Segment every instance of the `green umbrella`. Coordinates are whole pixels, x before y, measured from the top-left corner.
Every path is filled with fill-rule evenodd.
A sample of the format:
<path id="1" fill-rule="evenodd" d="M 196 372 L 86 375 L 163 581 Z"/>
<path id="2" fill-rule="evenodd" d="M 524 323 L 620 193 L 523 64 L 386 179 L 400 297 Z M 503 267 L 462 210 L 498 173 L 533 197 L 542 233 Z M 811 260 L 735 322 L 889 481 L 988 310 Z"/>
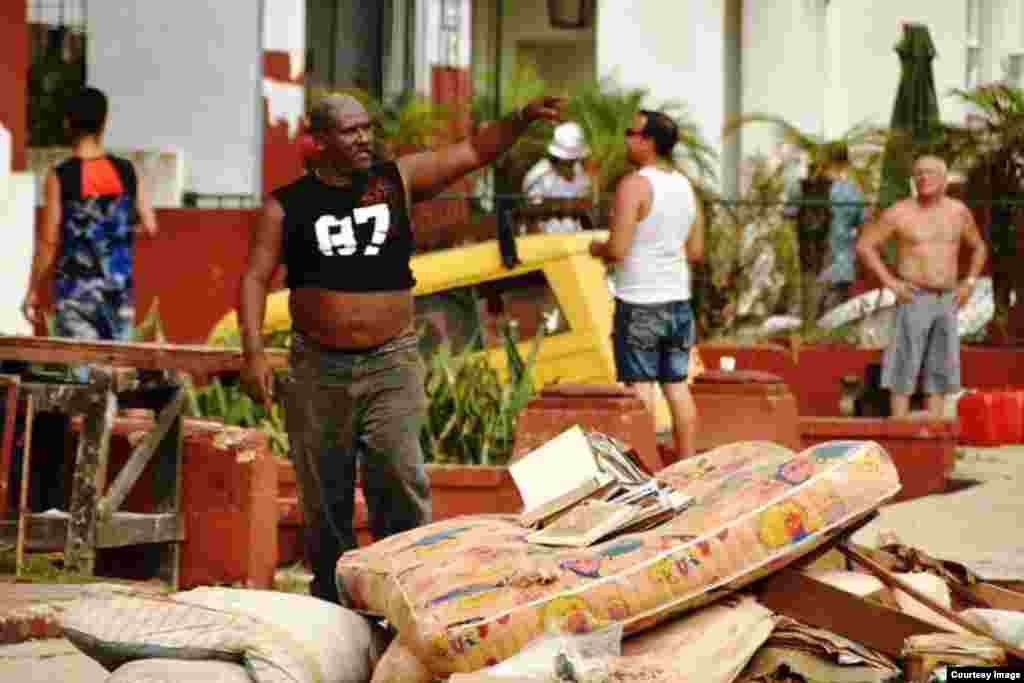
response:
<path id="1" fill-rule="evenodd" d="M 920 24 L 906 24 L 901 42 L 895 47 L 901 62 L 901 77 L 890 123 L 890 137 L 887 142 L 883 160 L 879 202 L 882 208 L 910 195 L 909 180 L 914 153 L 938 141 L 941 134 L 941 124 L 932 66 L 936 51 L 927 27 Z"/>

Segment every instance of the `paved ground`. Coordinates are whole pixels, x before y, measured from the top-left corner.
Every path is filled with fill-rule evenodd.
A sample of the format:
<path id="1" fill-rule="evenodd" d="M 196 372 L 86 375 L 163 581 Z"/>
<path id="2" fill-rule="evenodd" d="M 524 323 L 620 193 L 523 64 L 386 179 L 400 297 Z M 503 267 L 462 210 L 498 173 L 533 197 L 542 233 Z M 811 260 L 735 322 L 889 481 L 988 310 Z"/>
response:
<path id="1" fill-rule="evenodd" d="M 1024 496 L 1020 496 L 1020 484 L 1024 477 L 1024 445 L 994 449 L 964 449 L 954 474 L 956 480 L 979 482 L 954 493 L 931 496 L 883 508 L 879 519 L 859 532 L 854 540 L 874 547 L 881 531 L 893 533 L 905 544 L 918 547 L 932 554 L 975 556 L 1006 553 L 1013 549 L 1024 559 L 1024 539 L 1018 531 L 1024 518 Z M 102 683 L 109 676 L 99 665 L 79 652 L 65 639 L 49 638 L 0 647 L 0 681 L 22 683 Z M 4 583 L 0 579 L 0 625 L 6 614 L 25 609 L 59 610 L 61 605 L 91 589 L 80 586 L 38 586 Z M 290 586 L 303 577 L 288 577 Z"/>

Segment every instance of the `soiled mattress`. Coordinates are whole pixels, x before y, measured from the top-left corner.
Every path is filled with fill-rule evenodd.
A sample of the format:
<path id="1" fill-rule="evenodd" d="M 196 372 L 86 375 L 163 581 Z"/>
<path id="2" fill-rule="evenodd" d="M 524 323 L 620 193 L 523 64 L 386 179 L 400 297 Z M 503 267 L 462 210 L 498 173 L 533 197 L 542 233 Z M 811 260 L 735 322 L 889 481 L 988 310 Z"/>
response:
<path id="1" fill-rule="evenodd" d="M 744 442 L 724 446 L 660 471 L 657 478 L 694 498 L 694 504 L 677 517 L 653 530 L 621 536 L 588 548 L 553 548 L 527 543 L 528 532 L 509 517 L 467 516 L 427 525 L 345 554 L 337 563 L 337 582 L 350 607 L 385 617 L 398 629 L 400 638 L 435 675 L 474 671 L 511 657 L 536 638 L 553 633 L 582 633 L 621 621 L 627 634 L 648 628 L 677 613 L 695 609 L 779 569 L 816 548 L 894 496 L 901 490 L 897 471 L 885 450 L 874 442 L 827 442 L 798 453 L 768 442 Z"/>

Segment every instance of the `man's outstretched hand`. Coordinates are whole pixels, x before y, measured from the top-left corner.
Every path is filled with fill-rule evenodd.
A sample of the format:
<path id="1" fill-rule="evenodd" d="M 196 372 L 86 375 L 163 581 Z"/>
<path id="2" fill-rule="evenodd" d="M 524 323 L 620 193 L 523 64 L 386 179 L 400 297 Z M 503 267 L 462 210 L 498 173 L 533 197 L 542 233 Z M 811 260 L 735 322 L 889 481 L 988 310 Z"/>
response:
<path id="1" fill-rule="evenodd" d="M 565 97 L 546 96 L 530 101 L 522 110 L 523 115 L 529 123 L 541 119 L 553 121 L 561 121 L 563 117 L 567 101 Z"/>

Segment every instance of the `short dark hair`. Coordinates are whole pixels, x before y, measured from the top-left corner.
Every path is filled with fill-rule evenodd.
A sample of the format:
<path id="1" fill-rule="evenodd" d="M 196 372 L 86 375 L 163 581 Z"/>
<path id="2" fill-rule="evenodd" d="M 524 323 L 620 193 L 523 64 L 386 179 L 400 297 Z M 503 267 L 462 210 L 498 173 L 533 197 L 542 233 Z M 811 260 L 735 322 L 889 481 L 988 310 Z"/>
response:
<path id="1" fill-rule="evenodd" d="M 672 157 L 672 152 L 679 140 L 679 133 L 678 126 L 672 118 L 663 112 L 648 110 L 640 110 L 639 113 L 645 117 L 645 123 L 641 132 L 644 136 L 652 138 L 654 142 L 656 154 L 663 157 Z"/>
<path id="2" fill-rule="evenodd" d="M 848 164 L 850 160 L 848 144 L 842 142 L 838 142 L 832 144 L 827 151 L 828 162 L 832 164 Z"/>
<path id="3" fill-rule="evenodd" d="M 72 138 L 77 138 L 87 135 L 97 135 L 103 132 L 106 123 L 108 111 L 108 100 L 104 93 L 98 89 L 87 86 L 68 99 L 66 109 L 66 117 Z"/>

